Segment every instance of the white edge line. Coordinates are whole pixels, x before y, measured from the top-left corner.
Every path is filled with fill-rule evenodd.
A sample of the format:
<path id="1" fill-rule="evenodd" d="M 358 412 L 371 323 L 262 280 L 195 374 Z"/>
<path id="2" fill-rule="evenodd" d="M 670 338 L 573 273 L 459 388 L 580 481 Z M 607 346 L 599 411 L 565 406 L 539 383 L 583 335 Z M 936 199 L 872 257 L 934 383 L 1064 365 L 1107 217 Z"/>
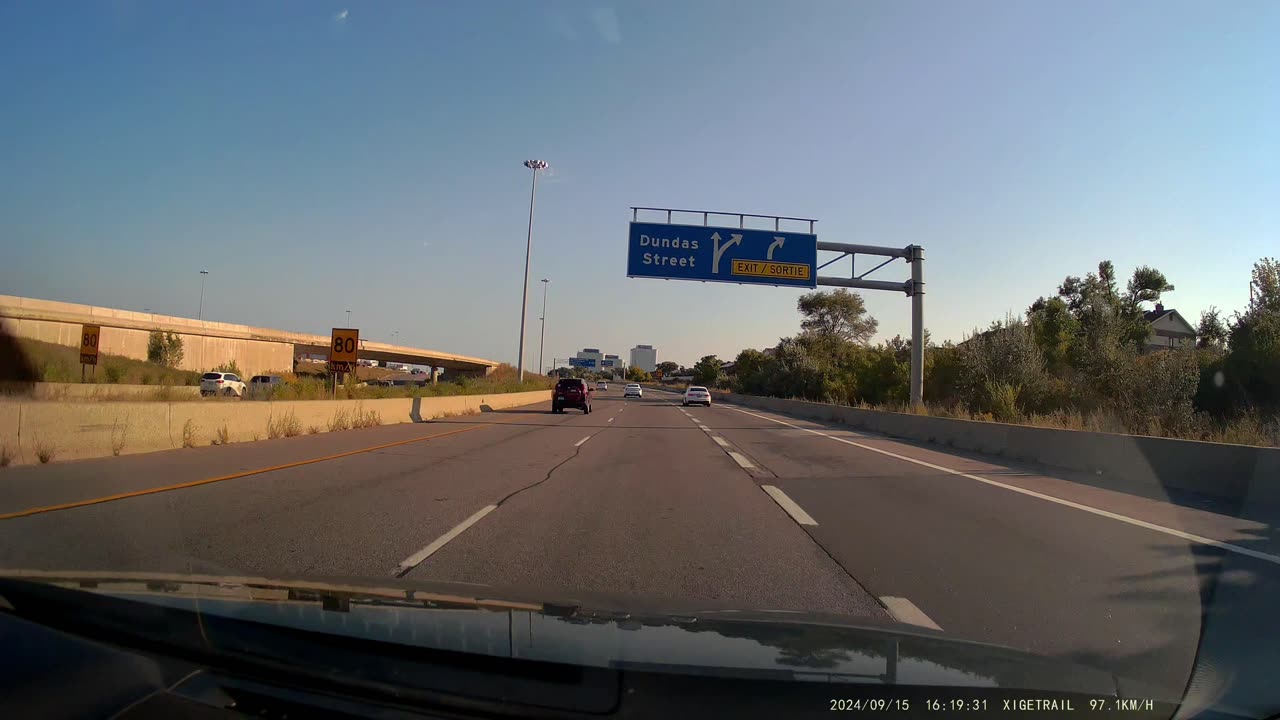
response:
<path id="1" fill-rule="evenodd" d="M 488 505 L 459 524 L 421 550 L 402 561 L 394 574 L 402 574 L 417 566 L 453 539 L 497 508 L 497 505 Z"/>
<path id="2" fill-rule="evenodd" d="M 589 435 L 576 442 L 574 445 L 575 447 L 579 447 L 589 440 L 592 437 Z"/>
<path id="3" fill-rule="evenodd" d="M 796 522 L 801 525 L 806 525 L 815 526 L 819 524 L 806 512 L 780 489 L 772 485 L 762 485 L 761 488 Z"/>
<path id="4" fill-rule="evenodd" d="M 943 629 L 938 625 L 913 603 L 907 598 L 888 596 L 878 598 L 893 617 L 900 622 L 921 626 L 940 631 Z"/>
<path id="5" fill-rule="evenodd" d="M 1272 555 L 1229 543 L 1155 524 L 1086 505 L 963 472 L 852 441 L 741 409 L 734 408 L 740 412 L 827 438 L 832 440 L 926 467 L 1072 508 L 1154 531 L 1280 565 L 1280 556 Z"/>

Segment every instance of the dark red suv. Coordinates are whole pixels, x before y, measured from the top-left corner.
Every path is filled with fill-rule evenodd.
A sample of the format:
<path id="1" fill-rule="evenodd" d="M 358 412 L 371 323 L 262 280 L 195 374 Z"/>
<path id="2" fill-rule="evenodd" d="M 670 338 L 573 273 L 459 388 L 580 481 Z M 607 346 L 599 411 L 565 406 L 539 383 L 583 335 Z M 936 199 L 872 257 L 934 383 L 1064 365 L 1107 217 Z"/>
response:
<path id="1" fill-rule="evenodd" d="M 565 408 L 577 408 L 582 410 L 584 414 L 591 412 L 591 389 L 584 379 L 576 378 L 563 378 L 558 381 L 553 393 L 552 408 L 552 413 L 563 413 Z"/>

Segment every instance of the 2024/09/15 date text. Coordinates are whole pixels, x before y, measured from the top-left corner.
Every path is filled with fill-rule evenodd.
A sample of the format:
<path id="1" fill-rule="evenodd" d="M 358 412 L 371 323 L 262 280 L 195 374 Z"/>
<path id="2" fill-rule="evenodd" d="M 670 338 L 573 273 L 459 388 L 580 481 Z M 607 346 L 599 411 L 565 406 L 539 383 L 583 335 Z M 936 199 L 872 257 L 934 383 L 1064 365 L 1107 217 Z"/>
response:
<path id="1" fill-rule="evenodd" d="M 1109 716 L 1134 713 L 1140 714 L 1156 712 L 1162 704 L 1149 699 L 1101 697 L 1087 698 L 1039 698 L 1015 697 L 994 699 L 981 697 L 965 698 L 916 698 L 914 705 L 910 698 L 835 698 L 829 699 L 829 711 L 875 712 L 919 712 L 944 714 L 957 713 L 973 713 L 984 714 L 989 712 L 1054 713 L 1082 711 L 1086 714 Z"/>

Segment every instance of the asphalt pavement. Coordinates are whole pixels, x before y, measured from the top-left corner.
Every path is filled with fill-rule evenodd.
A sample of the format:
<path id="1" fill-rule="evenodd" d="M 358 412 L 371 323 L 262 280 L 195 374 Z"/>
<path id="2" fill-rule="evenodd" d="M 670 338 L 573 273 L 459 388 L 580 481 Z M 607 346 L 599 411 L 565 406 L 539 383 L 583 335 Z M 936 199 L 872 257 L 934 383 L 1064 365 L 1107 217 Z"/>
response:
<path id="1" fill-rule="evenodd" d="M 547 403 L 433 422 L 0 470 L 0 568 L 190 572 L 293 578 L 328 576 L 444 580 L 543 593 L 553 600 L 588 592 L 657 600 L 695 610 L 714 608 L 826 612 L 874 622 L 897 621 L 1099 667 L 1175 693 L 1186 686 L 1203 629 L 1226 597 L 1236 611 L 1262 612 L 1268 597 L 1280 597 L 1280 561 L 1271 524 L 1073 481 L 1063 476 L 729 405 L 682 408 L 677 395 L 647 390 L 644 399 L 623 400 L 619 383 L 595 395 L 593 414 L 551 415 Z M 1275 659 L 1259 639 L 1256 657 Z"/>

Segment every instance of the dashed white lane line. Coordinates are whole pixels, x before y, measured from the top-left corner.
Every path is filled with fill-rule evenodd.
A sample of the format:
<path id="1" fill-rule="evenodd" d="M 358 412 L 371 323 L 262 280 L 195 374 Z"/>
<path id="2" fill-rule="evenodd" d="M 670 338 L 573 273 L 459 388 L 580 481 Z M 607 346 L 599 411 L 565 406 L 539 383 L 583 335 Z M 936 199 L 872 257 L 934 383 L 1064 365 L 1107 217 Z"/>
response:
<path id="1" fill-rule="evenodd" d="M 1014 492 L 1158 532 L 1190 541 L 1280 565 L 1280 556 L 1272 555 L 1229 543 L 1167 527 L 1034 491 L 956 470 L 842 438 L 738 408 L 733 409 L 749 415 L 890 457 Z"/>
<path id="2" fill-rule="evenodd" d="M 579 447 L 589 440 L 592 436 L 586 436 L 574 444 L 575 447 Z"/>
<path id="3" fill-rule="evenodd" d="M 879 598 L 893 617 L 900 622 L 921 626 L 941 631 L 941 627 L 937 624 L 907 598 L 884 596 Z"/>
<path id="4" fill-rule="evenodd" d="M 612 423 L 614 420 L 614 418 L 609 418 L 607 422 Z"/>
<path id="5" fill-rule="evenodd" d="M 755 465 L 743 455 L 733 450 L 728 450 L 727 453 L 733 460 L 743 468 L 748 470 L 755 469 Z"/>
<path id="6" fill-rule="evenodd" d="M 729 443 L 720 436 L 711 436 L 714 441 L 719 445 L 724 448 L 730 447 Z"/>
<path id="7" fill-rule="evenodd" d="M 769 485 L 762 485 L 761 488 L 786 512 L 791 516 L 794 521 L 801 525 L 806 525 L 815 526 L 819 524 L 806 512 L 780 489 L 775 486 Z M 736 453 L 729 453 L 732 455 Z"/>
<path id="8" fill-rule="evenodd" d="M 424 561 L 453 539 L 497 508 L 497 505 L 488 505 L 459 524 L 421 550 L 402 561 L 392 575 L 400 577 Z"/>

